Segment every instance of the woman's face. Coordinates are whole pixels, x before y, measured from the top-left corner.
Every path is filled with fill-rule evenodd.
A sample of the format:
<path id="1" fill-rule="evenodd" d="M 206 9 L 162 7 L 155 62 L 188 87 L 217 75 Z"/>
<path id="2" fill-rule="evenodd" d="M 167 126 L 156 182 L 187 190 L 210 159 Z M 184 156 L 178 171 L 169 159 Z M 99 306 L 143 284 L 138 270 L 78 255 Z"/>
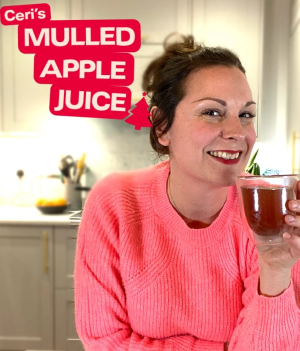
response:
<path id="1" fill-rule="evenodd" d="M 220 186 L 227 186 L 235 183 L 235 177 L 242 173 L 246 165 L 256 138 L 253 121 L 256 111 L 256 105 L 253 101 L 252 95 L 245 75 L 235 67 L 215 66 L 198 70 L 189 76 L 185 85 L 186 92 L 185 96 L 177 106 L 172 126 L 168 132 L 159 138 L 160 143 L 169 147 L 171 167 L 176 168 L 182 175 L 190 177 Z"/>

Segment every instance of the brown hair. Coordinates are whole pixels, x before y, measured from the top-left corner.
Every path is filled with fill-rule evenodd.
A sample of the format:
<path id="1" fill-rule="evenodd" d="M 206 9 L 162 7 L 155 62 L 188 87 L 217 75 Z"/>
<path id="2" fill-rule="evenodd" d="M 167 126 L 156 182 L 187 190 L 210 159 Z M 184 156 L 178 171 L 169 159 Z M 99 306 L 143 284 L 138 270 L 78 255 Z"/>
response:
<path id="1" fill-rule="evenodd" d="M 157 152 L 159 157 L 165 155 L 169 155 L 169 147 L 161 145 L 158 140 L 158 136 L 161 136 L 169 130 L 173 122 L 176 108 L 185 95 L 185 84 L 188 77 L 192 72 L 201 68 L 209 67 L 219 65 L 239 68 L 245 75 L 245 70 L 236 54 L 228 49 L 221 47 L 207 47 L 202 44 L 195 44 L 192 36 L 184 37 L 183 43 L 176 43 L 165 47 L 165 53 L 150 63 L 143 75 L 143 88 L 147 93 L 150 99 L 149 110 L 154 106 L 158 106 L 157 113 L 153 117 L 152 126 L 150 130 L 150 142 L 153 149 Z M 166 124 L 162 132 L 157 136 L 156 127 Z"/>

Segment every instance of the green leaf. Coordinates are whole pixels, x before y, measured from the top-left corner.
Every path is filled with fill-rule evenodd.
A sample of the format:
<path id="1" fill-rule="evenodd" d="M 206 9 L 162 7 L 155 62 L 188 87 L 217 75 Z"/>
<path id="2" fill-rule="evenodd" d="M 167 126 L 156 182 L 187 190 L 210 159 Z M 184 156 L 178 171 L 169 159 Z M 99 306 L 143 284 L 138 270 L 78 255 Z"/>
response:
<path id="1" fill-rule="evenodd" d="M 245 169 L 246 172 L 249 172 L 250 167 L 254 164 L 255 159 L 259 150 L 258 148 L 256 151 L 249 161 Z"/>
<path id="2" fill-rule="evenodd" d="M 249 169 L 248 172 L 249 173 L 253 175 L 260 175 L 260 168 L 258 164 L 257 163 L 253 163 Z"/>
<path id="3" fill-rule="evenodd" d="M 256 162 L 254 165 L 254 173 L 252 174 L 259 175 L 260 175 L 260 168 L 258 164 Z"/>
<path id="4" fill-rule="evenodd" d="M 252 174 L 254 173 L 252 173 L 253 171 L 254 165 L 252 164 L 251 166 L 245 169 L 246 172 Z"/>

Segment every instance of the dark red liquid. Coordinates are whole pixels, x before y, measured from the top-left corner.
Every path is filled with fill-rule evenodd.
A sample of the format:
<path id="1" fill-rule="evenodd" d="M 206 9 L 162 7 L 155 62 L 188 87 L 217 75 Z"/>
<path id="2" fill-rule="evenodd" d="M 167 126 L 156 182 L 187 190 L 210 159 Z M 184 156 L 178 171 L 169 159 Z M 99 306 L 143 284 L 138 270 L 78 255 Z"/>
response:
<path id="1" fill-rule="evenodd" d="M 245 215 L 250 228 L 257 234 L 263 236 L 271 236 L 280 234 L 287 230 L 287 226 L 284 220 L 284 215 L 291 214 L 293 213 L 287 209 L 287 201 L 296 198 L 292 188 L 274 187 L 241 187 Z"/>

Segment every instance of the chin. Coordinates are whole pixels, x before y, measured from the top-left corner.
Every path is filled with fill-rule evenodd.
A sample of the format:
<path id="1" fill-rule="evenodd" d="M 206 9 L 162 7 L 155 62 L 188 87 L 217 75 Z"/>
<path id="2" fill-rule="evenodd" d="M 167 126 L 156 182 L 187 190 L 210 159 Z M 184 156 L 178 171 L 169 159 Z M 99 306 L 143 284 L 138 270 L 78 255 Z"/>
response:
<path id="1" fill-rule="evenodd" d="M 236 172 L 228 174 L 228 173 L 223 175 L 221 180 L 222 186 L 223 186 L 227 187 L 232 186 L 236 184 L 236 177 L 240 175 L 242 172 L 242 171 L 238 173 L 236 173 Z"/>

